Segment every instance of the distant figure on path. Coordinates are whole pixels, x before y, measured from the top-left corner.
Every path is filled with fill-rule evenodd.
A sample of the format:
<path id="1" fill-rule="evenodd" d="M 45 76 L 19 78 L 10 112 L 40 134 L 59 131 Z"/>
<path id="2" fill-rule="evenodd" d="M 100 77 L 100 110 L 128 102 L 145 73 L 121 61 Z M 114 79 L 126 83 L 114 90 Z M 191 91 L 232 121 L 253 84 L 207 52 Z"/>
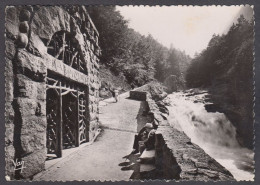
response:
<path id="1" fill-rule="evenodd" d="M 116 102 L 118 102 L 119 98 L 118 99 L 119 91 L 118 89 L 109 87 L 110 88 L 108 88 Z"/>
<path id="2" fill-rule="evenodd" d="M 114 97 L 116 102 L 120 101 L 119 100 L 119 96 L 118 98 L 119 92 L 119 90 L 115 89 L 114 92 Z"/>
<path id="3" fill-rule="evenodd" d="M 132 91 L 135 87 L 135 86 L 132 82 L 131 87 Z"/>

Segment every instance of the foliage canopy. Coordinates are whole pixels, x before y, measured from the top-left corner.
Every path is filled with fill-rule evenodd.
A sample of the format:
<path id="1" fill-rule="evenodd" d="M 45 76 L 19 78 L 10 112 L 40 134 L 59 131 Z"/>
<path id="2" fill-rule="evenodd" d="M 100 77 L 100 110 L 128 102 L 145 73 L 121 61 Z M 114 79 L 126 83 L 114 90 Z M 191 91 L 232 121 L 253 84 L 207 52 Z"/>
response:
<path id="1" fill-rule="evenodd" d="M 187 67 L 179 66 L 181 62 L 185 63 L 184 66 L 187 66 L 189 61 L 192 59 L 184 53 L 173 48 L 168 49 L 154 39 L 151 35 L 145 36 L 142 35 L 128 27 L 128 21 L 124 19 L 114 6 L 109 6 L 103 7 L 87 7 L 88 11 L 96 27 L 100 34 L 99 40 L 102 51 L 101 63 L 111 70 L 116 75 L 124 76 L 128 83 L 136 86 L 140 86 L 152 81 L 157 80 L 163 82 L 168 76 L 173 75 L 180 76 L 185 71 Z"/>

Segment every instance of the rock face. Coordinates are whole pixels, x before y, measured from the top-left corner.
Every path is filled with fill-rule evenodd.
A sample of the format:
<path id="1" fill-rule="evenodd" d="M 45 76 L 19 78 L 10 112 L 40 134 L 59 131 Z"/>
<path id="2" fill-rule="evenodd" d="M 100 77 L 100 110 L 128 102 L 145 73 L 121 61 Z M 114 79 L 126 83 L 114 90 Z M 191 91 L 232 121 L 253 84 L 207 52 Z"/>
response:
<path id="1" fill-rule="evenodd" d="M 156 82 L 151 82 L 145 85 L 135 89 L 135 91 L 144 92 L 148 92 L 153 100 L 158 101 L 162 100 L 163 99 L 167 96 L 167 93 L 164 91 L 166 91 L 166 87 L 161 84 L 162 83 Z"/>
<path id="2" fill-rule="evenodd" d="M 46 84 L 50 76 L 58 76 L 58 79 L 65 79 L 68 88 L 77 88 L 70 84 L 76 84 L 80 88 L 85 88 L 86 108 L 85 112 L 87 136 L 86 141 L 90 141 L 94 138 L 98 125 L 99 79 L 99 63 L 100 49 L 98 45 L 98 33 L 87 12 L 84 6 L 72 6 L 68 7 L 64 6 L 8 6 L 6 10 L 6 62 L 5 73 L 6 79 L 5 83 L 6 89 L 5 119 L 6 131 L 5 143 L 6 157 L 6 173 L 9 177 L 19 179 L 21 178 L 26 179 L 31 177 L 44 169 L 47 151 L 46 141 L 47 129 L 47 113 L 46 106 L 48 102 L 46 93 L 49 86 Z M 60 53 L 56 56 L 51 53 L 50 49 L 55 35 L 60 33 L 69 36 L 65 38 L 71 39 L 77 51 L 74 58 L 66 59 L 67 54 L 67 50 L 60 47 L 63 57 Z M 23 170 L 15 170 L 14 161 L 23 162 L 25 167 Z M 75 57 L 78 63 L 81 68 L 74 67 Z M 67 63 L 71 60 L 71 64 Z"/>
<path id="3" fill-rule="evenodd" d="M 210 113 L 212 108 L 213 108 L 213 111 L 223 112 L 228 118 L 236 128 L 237 134 L 237 139 L 241 146 L 244 146 L 250 149 L 253 149 L 254 134 L 253 103 L 253 91 L 250 80 L 248 82 L 244 82 L 237 85 L 237 87 L 229 88 L 232 86 L 227 83 L 218 84 L 217 82 L 213 87 L 210 88 L 210 100 L 215 104 L 211 107 L 207 107 Z"/>

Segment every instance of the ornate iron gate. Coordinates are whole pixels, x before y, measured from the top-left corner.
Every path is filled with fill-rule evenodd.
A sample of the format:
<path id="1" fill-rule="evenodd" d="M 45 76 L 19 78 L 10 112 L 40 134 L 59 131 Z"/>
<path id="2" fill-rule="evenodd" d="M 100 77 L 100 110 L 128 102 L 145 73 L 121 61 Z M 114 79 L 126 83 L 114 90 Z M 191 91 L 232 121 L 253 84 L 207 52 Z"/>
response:
<path id="1" fill-rule="evenodd" d="M 47 153 L 51 154 L 55 154 L 59 157 L 60 157 L 59 148 L 58 150 L 59 143 L 58 138 L 60 137 L 56 134 L 58 134 L 58 128 L 60 120 L 59 119 L 59 113 L 60 115 L 59 107 L 58 107 L 60 103 L 59 102 L 59 94 L 54 89 L 51 89 L 47 90 L 47 105 L 46 109 L 47 115 Z"/>
<path id="2" fill-rule="evenodd" d="M 83 142 L 87 141 L 88 131 L 86 115 L 86 101 L 87 89 L 74 82 L 68 81 L 63 78 L 48 74 L 47 81 L 47 103 L 46 107 L 47 115 L 47 154 L 56 154 L 57 158 L 62 156 L 62 149 L 65 148 L 77 147 Z"/>
<path id="3" fill-rule="evenodd" d="M 78 96 L 79 100 L 78 103 L 79 101 L 79 107 L 78 105 L 79 111 L 79 136 L 80 144 L 86 141 L 87 141 L 87 134 L 86 136 L 87 131 L 87 127 L 86 112 L 86 99 L 84 97 L 85 93 L 83 92 L 79 92 Z"/>
<path id="4" fill-rule="evenodd" d="M 63 77 L 48 72 L 47 83 L 47 146 L 47 152 L 50 154 L 56 154 L 57 157 L 61 157 L 63 148 L 77 147 L 82 143 L 88 140 L 88 129 L 86 116 L 86 103 L 87 87 L 82 86 Z M 55 58 L 63 61 L 67 65 L 87 75 L 88 73 L 87 68 L 87 64 L 81 57 L 77 41 L 72 34 L 65 31 L 59 31 L 54 34 L 51 40 L 48 44 L 48 48 L 47 52 Z"/>
<path id="5" fill-rule="evenodd" d="M 76 143 L 77 137 L 77 132 L 80 132 L 76 129 L 78 128 L 77 124 L 77 96 L 72 93 L 74 92 L 69 92 L 69 93 L 63 96 L 62 98 L 63 104 L 62 108 L 63 122 L 63 144 L 64 148 L 67 148 L 74 147 L 78 144 Z"/>
<path id="6" fill-rule="evenodd" d="M 88 74 L 87 69 L 86 63 L 81 58 L 76 39 L 71 35 L 73 34 L 63 31 L 59 31 L 54 34 L 49 44 L 48 43 L 48 48 L 47 52 L 54 57 L 62 61 L 69 66 L 87 75 Z"/>

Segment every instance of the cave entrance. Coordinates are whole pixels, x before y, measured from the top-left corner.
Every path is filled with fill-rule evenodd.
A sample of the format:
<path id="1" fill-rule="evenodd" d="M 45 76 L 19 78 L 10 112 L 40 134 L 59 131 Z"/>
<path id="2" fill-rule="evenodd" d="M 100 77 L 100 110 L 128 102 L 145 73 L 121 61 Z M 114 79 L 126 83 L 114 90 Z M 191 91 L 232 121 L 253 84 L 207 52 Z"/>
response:
<path id="1" fill-rule="evenodd" d="M 88 141 L 88 134 L 89 126 L 87 118 L 87 102 L 88 88 L 77 83 L 70 81 L 63 77 L 60 77 L 50 73 L 48 73 L 46 88 L 47 88 L 46 97 L 46 107 L 47 129 L 46 133 L 47 139 L 46 143 L 47 151 L 47 155 L 51 154 L 49 158 L 58 157 L 62 157 L 62 150 L 70 148 L 77 147 L 81 144 Z"/>

